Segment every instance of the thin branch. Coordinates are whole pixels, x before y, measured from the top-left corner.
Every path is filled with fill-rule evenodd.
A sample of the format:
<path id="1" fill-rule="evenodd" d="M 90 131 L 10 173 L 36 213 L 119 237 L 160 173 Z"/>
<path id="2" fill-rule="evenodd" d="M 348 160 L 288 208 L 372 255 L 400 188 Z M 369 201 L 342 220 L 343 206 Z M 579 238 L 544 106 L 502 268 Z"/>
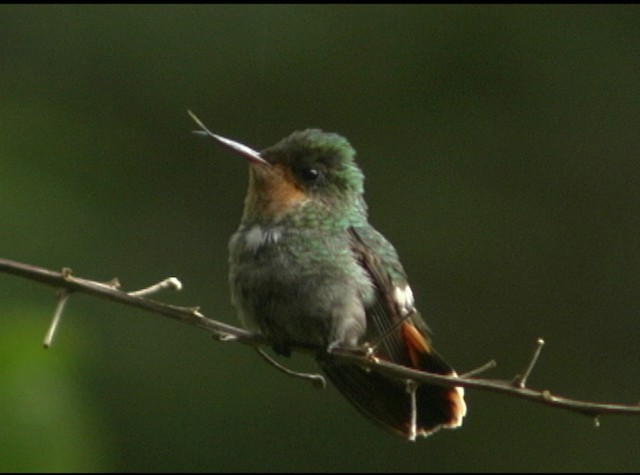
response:
<path id="1" fill-rule="evenodd" d="M 334 355 L 339 356 L 343 362 L 351 362 L 385 375 L 400 379 L 410 379 L 421 382 L 443 386 L 457 386 L 499 393 L 514 397 L 528 400 L 534 402 L 575 412 L 592 417 L 596 417 L 606 414 L 617 414 L 640 415 L 640 405 L 613 404 L 582 401 L 560 396 L 553 395 L 549 390 L 538 390 L 517 387 L 510 381 L 504 380 L 446 376 L 417 370 L 402 366 L 379 359 L 371 360 L 364 359 L 348 351 L 335 350 Z"/>
<path id="2" fill-rule="evenodd" d="M 525 387 L 526 380 L 537 361 L 542 345 L 540 340 L 524 374 L 512 380 L 483 379 L 470 377 L 471 374 L 478 374 L 476 370 L 458 377 L 430 373 L 413 369 L 388 362 L 361 351 L 354 351 L 342 348 L 331 348 L 330 357 L 345 363 L 350 363 L 401 380 L 432 384 L 448 387 L 456 386 L 504 394 L 508 396 L 519 398 L 593 417 L 597 424 L 600 415 L 611 414 L 640 415 L 640 404 L 632 405 L 601 403 L 582 401 L 554 395 L 549 390 L 536 390 Z M 182 307 L 166 304 L 121 291 L 115 283 L 105 284 L 73 276 L 68 268 L 61 272 L 57 272 L 0 258 L 0 272 L 11 274 L 61 289 L 68 294 L 75 292 L 83 293 L 145 310 L 151 313 L 158 314 L 207 331 L 223 341 L 234 341 L 257 348 L 270 345 L 269 341 L 261 335 L 205 317 L 197 307 Z M 311 352 L 318 352 L 317 348 L 298 346 L 296 350 Z M 58 303 L 55 320 L 59 320 L 63 304 Z"/>
<path id="3" fill-rule="evenodd" d="M 321 374 L 299 372 L 289 369 L 278 362 L 265 352 L 264 348 L 256 347 L 258 354 L 269 364 L 286 375 L 310 381 L 317 387 L 324 389 L 326 386 L 326 380 Z"/>
<path id="4" fill-rule="evenodd" d="M 111 284 L 106 284 L 73 276 L 69 269 L 59 272 L 4 259 L 0 259 L 0 272 L 6 273 L 18 276 L 54 287 L 66 289 L 69 293 L 78 292 L 117 302 L 163 316 L 203 329 L 221 339 L 229 335 L 241 343 L 256 346 L 268 344 L 261 336 L 243 329 L 204 317 L 200 312 L 198 307 L 181 307 L 163 303 L 129 294 L 116 288 Z"/>
<path id="5" fill-rule="evenodd" d="M 43 346 L 48 349 L 51 345 L 56 331 L 58 327 L 61 320 L 63 310 L 69 296 L 69 292 L 65 289 L 61 289 L 58 296 L 58 300 L 52 321 L 43 341 Z"/>
<path id="6" fill-rule="evenodd" d="M 416 440 L 417 432 L 417 404 L 416 395 L 419 385 L 413 380 L 406 380 L 406 392 L 410 395 L 411 409 L 411 417 L 409 425 L 410 426 L 408 440 L 412 442 Z"/>

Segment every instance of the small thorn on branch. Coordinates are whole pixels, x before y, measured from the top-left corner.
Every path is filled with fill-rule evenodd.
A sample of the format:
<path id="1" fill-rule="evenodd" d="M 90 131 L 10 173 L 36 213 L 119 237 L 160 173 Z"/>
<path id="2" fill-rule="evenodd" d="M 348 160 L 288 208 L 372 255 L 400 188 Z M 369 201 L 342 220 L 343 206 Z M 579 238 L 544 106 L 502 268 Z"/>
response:
<path id="1" fill-rule="evenodd" d="M 234 335 L 222 333 L 221 334 L 215 335 L 214 336 L 218 341 L 225 342 L 230 342 L 237 341 L 238 337 Z"/>
<path id="2" fill-rule="evenodd" d="M 162 290 L 169 289 L 179 291 L 182 289 L 182 284 L 177 278 L 173 277 L 169 277 L 160 282 L 157 283 L 146 288 L 131 292 L 127 292 L 131 296 L 138 297 L 142 297 L 150 295 L 158 292 Z"/>
<path id="3" fill-rule="evenodd" d="M 527 380 L 531 374 L 537 362 L 541 352 L 542 348 L 545 343 L 542 338 L 538 338 L 536 345 L 537 345 L 527 367 L 522 375 L 517 375 L 514 379 L 512 383 L 515 386 L 521 388 L 525 388 Z"/>
<path id="4" fill-rule="evenodd" d="M 497 362 L 494 360 L 490 360 L 490 361 L 479 367 L 469 371 L 460 375 L 460 377 L 466 378 L 476 376 L 486 371 L 494 368 L 497 366 Z"/>
<path id="5" fill-rule="evenodd" d="M 52 321 L 46 334 L 43 343 L 44 348 L 46 349 L 50 348 L 56 331 L 62 316 L 62 312 L 70 294 L 66 289 L 60 289 L 58 296 L 58 300 Z M 64 269 L 63 272 L 64 275 Z"/>

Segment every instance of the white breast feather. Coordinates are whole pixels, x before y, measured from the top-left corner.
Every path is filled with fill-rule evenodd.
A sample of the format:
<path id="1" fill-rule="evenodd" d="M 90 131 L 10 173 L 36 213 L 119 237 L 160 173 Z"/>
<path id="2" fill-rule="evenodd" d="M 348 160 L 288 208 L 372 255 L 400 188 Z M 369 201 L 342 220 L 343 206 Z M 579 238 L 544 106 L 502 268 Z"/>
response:
<path id="1" fill-rule="evenodd" d="M 255 251 L 264 245 L 277 243 L 281 237 L 282 231 L 280 227 L 270 227 L 264 228 L 256 223 L 249 229 L 245 235 L 245 245 L 248 250 Z"/>

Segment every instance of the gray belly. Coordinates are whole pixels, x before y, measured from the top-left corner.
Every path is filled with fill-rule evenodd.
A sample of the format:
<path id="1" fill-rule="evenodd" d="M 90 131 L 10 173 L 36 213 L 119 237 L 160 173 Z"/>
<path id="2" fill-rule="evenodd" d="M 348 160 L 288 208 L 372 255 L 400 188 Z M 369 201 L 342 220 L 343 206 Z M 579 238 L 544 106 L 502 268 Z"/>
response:
<path id="1" fill-rule="evenodd" d="M 328 239 L 320 243 L 299 236 L 291 238 L 279 234 L 276 240 L 266 238 L 257 240 L 257 230 L 253 228 L 248 231 L 236 233 L 230 243 L 230 281 L 233 301 L 243 325 L 250 329 L 259 331 L 274 341 L 275 347 L 302 346 L 324 348 L 333 343 L 355 346 L 366 332 L 365 302 L 371 299 L 373 292 L 371 284 L 345 243 Z"/>

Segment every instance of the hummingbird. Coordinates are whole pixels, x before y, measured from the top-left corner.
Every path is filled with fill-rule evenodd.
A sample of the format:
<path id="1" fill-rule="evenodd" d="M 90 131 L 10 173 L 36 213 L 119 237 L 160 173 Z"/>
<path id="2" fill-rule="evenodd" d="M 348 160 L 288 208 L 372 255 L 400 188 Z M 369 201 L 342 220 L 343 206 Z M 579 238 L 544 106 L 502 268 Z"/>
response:
<path id="1" fill-rule="evenodd" d="M 368 222 L 367 206 L 364 199 L 364 175 L 355 161 L 355 151 L 345 137 L 317 129 L 298 130 L 274 145 L 259 152 L 247 146 L 212 133 L 194 114 L 188 111 L 202 130 L 196 132 L 209 136 L 249 162 L 249 184 L 240 225 L 229 241 L 229 279 L 233 304 L 244 327 L 264 335 L 278 354 L 288 356 L 294 347 L 311 349 L 320 368 L 343 396 L 367 417 L 389 431 L 410 440 L 429 435 L 442 428 L 459 428 L 466 413 L 463 388 L 425 384 L 411 385 L 353 364 L 345 364 L 331 357 L 331 349 L 369 349 L 375 357 L 411 368 L 446 375 L 458 376 L 432 346 L 429 329 L 414 305 L 414 295 L 394 246 Z"/>

